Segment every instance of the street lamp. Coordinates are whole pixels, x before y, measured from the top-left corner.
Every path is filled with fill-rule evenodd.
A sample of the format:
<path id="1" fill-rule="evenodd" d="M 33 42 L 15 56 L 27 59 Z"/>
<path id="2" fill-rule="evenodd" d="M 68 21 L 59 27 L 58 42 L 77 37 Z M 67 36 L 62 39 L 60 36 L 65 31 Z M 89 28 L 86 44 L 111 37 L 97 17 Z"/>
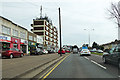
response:
<path id="1" fill-rule="evenodd" d="M 91 30 L 87 29 L 83 29 L 88 31 L 88 35 L 89 45 L 90 48 L 90 31 L 94 31 L 94 29 L 89 29 Z"/>

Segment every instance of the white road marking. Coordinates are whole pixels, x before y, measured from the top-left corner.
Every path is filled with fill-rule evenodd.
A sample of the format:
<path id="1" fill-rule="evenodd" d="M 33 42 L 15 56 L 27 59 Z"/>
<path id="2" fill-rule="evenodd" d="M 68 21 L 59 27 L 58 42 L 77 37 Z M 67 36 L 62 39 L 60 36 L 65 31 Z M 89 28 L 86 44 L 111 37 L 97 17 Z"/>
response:
<path id="1" fill-rule="evenodd" d="M 84 57 L 85 59 L 90 60 L 88 57 Z"/>
<path id="2" fill-rule="evenodd" d="M 118 77 L 120 77 L 119 75 Z"/>
<path id="3" fill-rule="evenodd" d="M 92 62 L 100 67 L 104 69 L 108 69 L 107 68 L 103 66 L 92 60 L 90 61 Z"/>

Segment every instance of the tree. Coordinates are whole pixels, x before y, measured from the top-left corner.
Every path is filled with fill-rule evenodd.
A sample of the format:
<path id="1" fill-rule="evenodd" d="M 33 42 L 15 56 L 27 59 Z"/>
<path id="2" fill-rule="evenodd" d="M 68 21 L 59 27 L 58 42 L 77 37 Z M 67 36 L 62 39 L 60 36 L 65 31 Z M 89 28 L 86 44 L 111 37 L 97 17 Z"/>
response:
<path id="1" fill-rule="evenodd" d="M 103 46 L 99 46 L 100 51 L 101 50 L 104 50 L 104 47 Z"/>
<path id="2" fill-rule="evenodd" d="M 120 27 L 120 2 L 116 3 L 111 3 L 111 10 L 108 10 L 110 14 L 110 19 L 116 19 L 117 22 L 114 23 L 117 23 L 118 27 Z"/>
<path id="3" fill-rule="evenodd" d="M 92 47 L 93 48 L 94 48 L 98 49 L 99 45 L 95 42 L 93 42 Z"/>

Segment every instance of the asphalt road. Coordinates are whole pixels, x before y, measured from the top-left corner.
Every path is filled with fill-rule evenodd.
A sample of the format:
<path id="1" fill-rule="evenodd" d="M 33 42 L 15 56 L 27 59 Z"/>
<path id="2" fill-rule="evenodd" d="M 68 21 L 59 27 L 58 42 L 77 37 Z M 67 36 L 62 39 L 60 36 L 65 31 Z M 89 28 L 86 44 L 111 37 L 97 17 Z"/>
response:
<path id="1" fill-rule="evenodd" d="M 116 79 L 114 80 L 118 80 L 118 76 L 117 71 L 118 73 L 117 67 L 111 65 L 107 65 L 107 63 L 105 67 L 105 65 L 102 65 L 102 58 L 99 56 L 91 55 L 93 56 L 80 56 L 77 54 L 72 54 L 69 56 L 56 67 L 53 71 L 49 72 L 49 75 L 48 73 L 44 76 L 46 76 L 46 79 L 57 78 L 66 78 L 64 79 L 71 78 L 78 78 L 78 79 L 82 78 L 86 79 L 85 78 L 89 79 L 87 78 L 94 78 L 95 80 L 100 79 L 111 80 L 109 79 L 113 80 Z M 111 72 L 112 70 L 113 72 L 113 73 Z"/>

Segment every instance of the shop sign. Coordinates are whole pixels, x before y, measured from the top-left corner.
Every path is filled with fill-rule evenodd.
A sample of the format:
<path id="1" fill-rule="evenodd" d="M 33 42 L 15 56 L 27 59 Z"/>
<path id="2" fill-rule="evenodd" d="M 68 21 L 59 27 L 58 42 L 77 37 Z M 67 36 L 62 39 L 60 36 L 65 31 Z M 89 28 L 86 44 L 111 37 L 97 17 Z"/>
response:
<path id="1" fill-rule="evenodd" d="M 15 38 L 11 37 L 11 39 L 12 43 L 19 44 L 20 44 L 20 41 L 22 40 Z"/>
<path id="2" fill-rule="evenodd" d="M 37 45 L 35 43 L 31 43 L 31 45 Z"/>
<path id="3" fill-rule="evenodd" d="M 6 42 L 10 42 L 11 41 L 11 37 L 4 36 L 0 36 L 0 41 Z"/>
<path id="4" fill-rule="evenodd" d="M 36 45 L 36 43 L 30 42 L 28 42 L 30 46 L 31 45 Z"/>
<path id="5" fill-rule="evenodd" d="M 27 45 L 28 43 L 28 41 L 21 39 L 21 44 L 23 44 Z"/>

